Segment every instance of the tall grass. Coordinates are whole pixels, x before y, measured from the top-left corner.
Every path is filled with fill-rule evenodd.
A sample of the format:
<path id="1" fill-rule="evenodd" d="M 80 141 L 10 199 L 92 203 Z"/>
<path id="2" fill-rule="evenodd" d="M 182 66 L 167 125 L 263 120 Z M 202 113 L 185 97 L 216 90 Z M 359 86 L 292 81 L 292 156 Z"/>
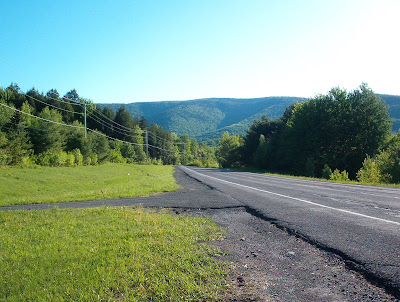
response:
<path id="1" fill-rule="evenodd" d="M 18 204 L 73 201 L 126 197 L 145 196 L 153 193 L 171 191 L 179 188 L 173 177 L 173 166 L 154 166 L 123 164 L 104 164 L 106 165 L 94 166 L 66 167 L 43 167 L 39 166 L 31 168 L 12 167 L 8 166 L 0 168 L 0 206 Z"/>
<path id="2" fill-rule="evenodd" d="M 144 212 L 139 209 L 125 208 L 103 208 L 84 209 L 56 209 L 40 211 L 0 211 L 0 301 L 196 301 L 213 300 L 224 285 L 225 271 L 224 264 L 208 256 L 216 256 L 222 252 L 198 242 L 222 237 L 222 231 L 209 219 Z"/>

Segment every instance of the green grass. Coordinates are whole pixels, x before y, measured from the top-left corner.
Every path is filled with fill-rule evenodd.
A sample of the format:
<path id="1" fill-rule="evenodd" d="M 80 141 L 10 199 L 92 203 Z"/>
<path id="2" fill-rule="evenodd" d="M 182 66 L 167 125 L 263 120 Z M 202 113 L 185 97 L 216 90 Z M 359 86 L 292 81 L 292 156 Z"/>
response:
<path id="1" fill-rule="evenodd" d="M 224 233 L 210 219 L 184 216 L 175 216 L 165 213 L 145 212 L 140 209 L 128 208 L 103 208 L 85 209 L 56 209 L 40 211 L 0 211 L 0 301 L 195 301 L 214 300 L 224 288 L 226 273 L 226 264 L 210 257 L 221 255 L 221 251 L 199 242 L 220 239 Z"/>
<path id="2" fill-rule="evenodd" d="M 174 168 L 171 166 L 154 166 L 123 164 L 107 164 L 96 166 L 66 167 L 38 167 L 28 168 L 12 167 L 8 166 L 0 168 L 0 206 L 19 204 L 73 201 L 128 197 L 144 196 L 154 193 L 172 191 L 178 188 L 173 175 Z"/>

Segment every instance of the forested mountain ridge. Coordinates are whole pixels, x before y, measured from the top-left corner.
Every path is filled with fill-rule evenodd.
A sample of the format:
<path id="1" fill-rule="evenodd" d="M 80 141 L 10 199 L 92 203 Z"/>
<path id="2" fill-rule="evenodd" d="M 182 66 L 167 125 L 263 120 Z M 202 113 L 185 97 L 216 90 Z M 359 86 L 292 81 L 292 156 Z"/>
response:
<path id="1" fill-rule="evenodd" d="M 178 135 L 185 134 L 196 137 L 201 141 L 215 138 L 219 138 L 224 131 L 243 134 L 254 119 L 259 119 L 263 114 L 271 118 L 279 118 L 287 106 L 303 99 L 296 97 L 266 97 L 264 98 L 243 99 L 221 98 L 216 98 L 181 101 L 147 102 L 130 103 L 125 105 L 127 109 L 132 115 L 145 116 L 147 120 L 152 121 L 171 132 L 177 133 Z M 102 107 L 107 106 L 116 111 L 121 104 L 101 104 Z"/>
<path id="2" fill-rule="evenodd" d="M 179 135 L 186 134 L 195 137 L 200 141 L 204 141 L 212 139 L 219 139 L 226 130 L 231 134 L 244 134 L 253 121 L 259 119 L 264 115 L 271 119 L 279 118 L 288 106 L 304 99 L 299 97 L 266 97 L 264 98 L 241 99 L 225 98 L 215 98 L 181 101 L 140 102 L 127 104 L 125 105 L 128 111 L 133 115 L 144 116 L 147 120 L 152 121 L 167 130 L 175 133 Z M 378 94 L 388 105 L 390 117 L 394 120 L 393 127 L 393 132 L 398 132 L 400 125 L 400 96 L 392 95 Z M 116 112 L 122 104 L 101 104 L 102 107 L 108 106 Z"/>

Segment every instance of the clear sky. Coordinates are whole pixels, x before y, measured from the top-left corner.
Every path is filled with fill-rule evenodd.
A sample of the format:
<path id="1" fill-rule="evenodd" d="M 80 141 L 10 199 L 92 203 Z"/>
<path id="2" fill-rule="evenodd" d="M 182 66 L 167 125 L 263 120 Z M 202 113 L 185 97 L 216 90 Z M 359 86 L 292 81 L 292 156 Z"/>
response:
<path id="1" fill-rule="evenodd" d="M 350 90 L 365 82 L 377 93 L 400 95 L 400 0 L 394 0 L 270 0 L 199 0 L 163 1 L 145 0 L 136 1 L 76 0 L 63 1 L 47 0 L 0 0 L 0 87 L 6 87 L 13 81 L 25 91 L 33 87 L 44 93 L 55 87 L 62 96 L 74 87 L 81 97 L 92 99 L 96 103 L 112 102 L 125 103 L 140 101 L 181 100 L 212 97 L 225 97 L 244 98 L 274 96 L 288 96 L 311 97 L 337 86 Z"/>

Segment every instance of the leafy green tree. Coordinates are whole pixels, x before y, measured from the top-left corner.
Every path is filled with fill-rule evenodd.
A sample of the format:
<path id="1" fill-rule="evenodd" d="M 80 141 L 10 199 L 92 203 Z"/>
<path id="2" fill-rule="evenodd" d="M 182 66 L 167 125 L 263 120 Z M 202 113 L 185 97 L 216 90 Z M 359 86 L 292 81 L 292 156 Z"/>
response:
<path id="1" fill-rule="evenodd" d="M 143 136 L 143 132 L 138 124 L 136 125 L 135 125 L 133 129 L 134 131 L 132 139 L 132 143 L 134 143 L 133 148 L 134 148 L 135 156 L 135 160 L 138 162 L 145 162 L 146 158 L 146 155 L 143 148 L 144 142 Z"/>
<path id="2" fill-rule="evenodd" d="M 6 88 L 3 95 L 2 96 L 3 101 L 4 101 L 9 104 L 13 104 L 15 108 L 19 109 L 26 100 L 26 98 L 24 94 L 22 94 L 20 89 L 18 85 L 14 83 L 13 83 L 8 87 Z"/>
<path id="3" fill-rule="evenodd" d="M 34 146 L 35 154 L 38 154 L 50 149 L 55 150 L 62 150 L 65 144 L 65 137 L 66 131 L 64 127 L 66 127 L 56 123 L 63 123 L 62 122 L 62 115 L 56 110 L 45 107 L 39 115 L 41 118 L 55 122 L 54 123 L 39 119 L 32 120 L 31 139 Z"/>
<path id="4" fill-rule="evenodd" d="M 113 135 L 113 131 L 114 125 L 111 121 L 115 121 L 116 114 L 110 107 L 106 106 L 102 109 L 102 114 L 104 115 L 109 119 L 105 119 L 106 125 L 104 126 L 104 130 L 103 132 L 110 136 Z"/>
<path id="5" fill-rule="evenodd" d="M 231 135 L 230 136 L 228 132 L 224 132 L 221 138 L 221 144 L 218 151 L 218 160 L 220 164 L 223 168 L 240 166 L 239 155 L 239 149 L 241 145 L 240 137 L 237 135 Z"/>
<path id="6" fill-rule="evenodd" d="M 119 127 L 117 132 L 115 128 L 115 130 L 113 136 L 121 140 L 132 142 L 132 135 L 134 132 L 132 131 L 134 127 L 134 122 L 131 114 L 126 108 L 123 104 L 118 110 L 115 117 L 115 122 L 124 127 Z"/>
<path id="7" fill-rule="evenodd" d="M 3 134 L 3 145 L 4 151 L 1 152 L 3 160 L 6 164 L 20 164 L 32 155 L 33 152 L 29 134 L 26 128 L 29 126 L 30 122 L 29 118 L 21 112 L 14 112 L 12 117 L 7 124 L 4 125 L 7 134 L 4 136 Z M 21 111 L 29 113 L 34 109 L 26 101 L 22 106 Z"/>
<path id="8" fill-rule="evenodd" d="M 382 181 L 386 182 L 395 183 L 400 183 L 400 133 L 393 136 L 388 145 L 376 158 L 376 162 L 379 168 L 381 175 Z"/>
<path id="9" fill-rule="evenodd" d="M 268 145 L 263 134 L 261 134 L 259 138 L 259 143 L 255 152 L 254 159 L 254 165 L 259 168 L 266 169 L 267 167 L 266 161 L 268 154 Z"/>
<path id="10" fill-rule="evenodd" d="M 341 170 L 348 170 L 350 175 L 353 179 L 360 168 L 364 159 L 368 155 L 375 156 L 386 142 L 390 133 L 391 121 L 384 101 L 372 92 L 364 83 L 358 89 L 348 93 L 338 88 L 332 89 L 327 96 L 321 95 L 295 105 L 292 115 L 288 121 L 285 136 L 287 155 L 286 159 L 293 170 L 299 173 L 303 171 L 307 158 L 313 158 L 317 171 L 321 171 L 324 163 Z"/>

